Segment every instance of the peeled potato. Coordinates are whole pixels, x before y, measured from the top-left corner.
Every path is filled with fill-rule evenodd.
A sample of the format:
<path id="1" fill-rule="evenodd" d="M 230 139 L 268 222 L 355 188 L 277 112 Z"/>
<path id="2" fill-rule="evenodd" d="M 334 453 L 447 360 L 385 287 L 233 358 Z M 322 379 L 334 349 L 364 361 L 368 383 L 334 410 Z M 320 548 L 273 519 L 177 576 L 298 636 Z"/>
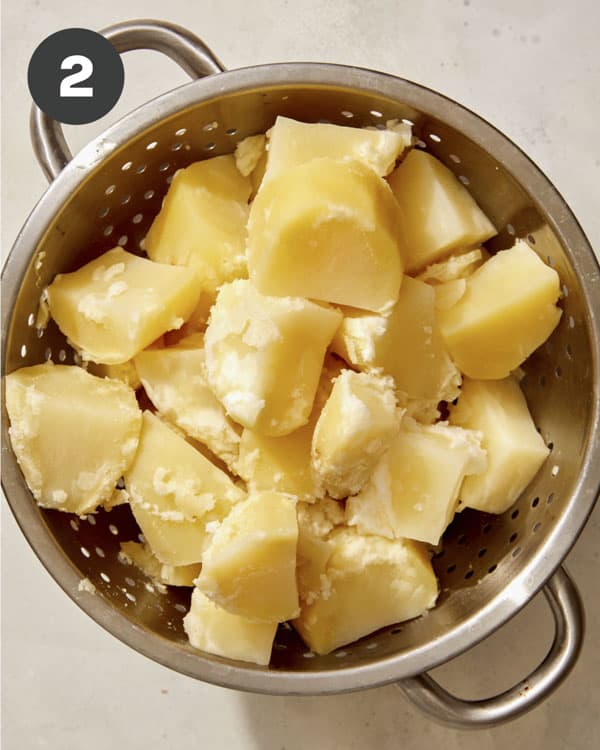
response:
<path id="1" fill-rule="evenodd" d="M 389 309 L 397 299 L 402 277 L 404 246 L 397 204 L 388 185 L 369 168 L 358 162 L 324 158 L 313 160 L 295 167 L 264 183 L 252 205 L 248 226 L 248 266 L 251 280 L 262 294 L 278 296 L 297 296 L 378 311 Z"/>
<path id="2" fill-rule="evenodd" d="M 258 622 L 282 622 L 298 615 L 298 595 L 295 575 L 298 529 L 296 517 L 296 500 L 293 496 L 272 492 L 258 492 L 249 495 L 246 500 L 236 505 L 215 533 L 213 540 L 204 557 L 202 571 L 196 582 L 197 587 L 213 601 L 228 612 Z"/>
<path id="3" fill-rule="evenodd" d="M 560 281 L 557 272 L 545 264 L 525 242 L 519 240 L 511 249 L 499 252 L 466 279 L 466 289 L 456 304 L 447 309 L 438 311 L 441 332 L 448 350 L 462 372 L 474 379 L 501 379 L 522 364 L 527 357 L 547 339 L 559 322 L 563 310 L 556 306 L 560 293 Z"/>
<path id="4" fill-rule="evenodd" d="M 454 250 L 472 247 L 485 241 L 496 234 L 496 229 L 467 190 L 449 169 L 429 153 L 415 149 L 410 152 L 389 178 L 389 183 L 402 211 L 406 243 L 406 272 L 417 271 L 443 258 Z"/>
<path id="5" fill-rule="evenodd" d="M 198 278 L 193 271 L 153 262 L 134 255 L 116 247 L 72 273 L 58 274 L 48 289 L 48 299 L 51 315 L 63 333 L 83 354 L 84 358 L 103 364 L 112 365 L 125 363 L 169 330 L 180 328 L 193 311 L 198 301 L 200 291 Z"/>
<path id="6" fill-rule="evenodd" d="M 133 390 L 120 381 L 96 377 L 77 367 L 47 363 L 17 370 L 5 377 L 6 405 L 10 421 L 9 433 L 12 445 L 28 485 L 38 504 L 43 507 L 83 514 L 95 511 L 98 506 L 111 499 L 117 482 L 133 461 L 137 449 L 142 419 Z"/>
<path id="7" fill-rule="evenodd" d="M 304 123 L 286 117 L 278 116 L 274 126 L 268 131 L 269 147 L 265 183 L 278 175 L 287 173 L 294 167 L 317 158 L 353 159 L 372 169 L 376 174 L 383 177 L 392 170 L 398 157 L 411 142 L 411 133 L 410 126 L 396 125 L 395 129 L 362 129 L 326 123 Z"/>
<path id="8" fill-rule="evenodd" d="M 161 210 L 150 228 L 145 240 L 145 248 L 150 258 L 156 261 L 194 269 L 199 279 L 201 289 L 205 292 L 214 292 L 223 282 L 246 276 L 245 251 L 246 225 L 251 184 L 237 169 L 233 155 L 225 155 L 197 162 L 176 173 L 166 196 Z"/>
<path id="9" fill-rule="evenodd" d="M 338 311 L 301 298 L 265 296 L 259 293 L 249 281 L 239 280 L 221 287 L 205 336 L 206 367 L 209 384 L 231 418 L 246 427 L 271 436 L 286 435 L 307 423 L 311 412 L 327 347 L 342 317 Z"/>
<path id="10" fill-rule="evenodd" d="M 309 647 L 318 654 L 326 654 L 387 625 L 418 616 L 434 606 L 438 593 L 438 584 L 426 549 L 417 543 L 407 540 L 392 541 L 376 536 L 360 536 L 354 529 L 339 529 L 330 535 L 331 555 L 325 565 L 327 586 L 323 593 L 309 603 L 303 603 L 300 615 L 293 624 Z"/>
<path id="11" fill-rule="evenodd" d="M 459 495 L 464 506 L 491 513 L 503 513 L 511 506 L 534 477 L 549 454 L 549 450 L 536 429 L 525 399 L 518 382 L 512 377 L 497 381 L 478 381 L 466 379 L 457 405 L 451 408 L 450 420 L 454 424 L 482 432 L 482 447 L 487 451 L 488 463 L 487 470 L 480 474 L 466 477 Z"/>

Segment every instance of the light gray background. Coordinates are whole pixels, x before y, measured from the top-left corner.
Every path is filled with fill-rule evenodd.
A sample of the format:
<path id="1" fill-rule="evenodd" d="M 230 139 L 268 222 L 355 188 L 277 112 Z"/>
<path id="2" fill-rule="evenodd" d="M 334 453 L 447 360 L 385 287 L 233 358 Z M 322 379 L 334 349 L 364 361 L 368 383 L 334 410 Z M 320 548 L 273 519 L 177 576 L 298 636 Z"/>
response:
<path id="1" fill-rule="evenodd" d="M 527 151 L 557 185 L 574 210 L 595 247 L 600 249 L 600 146 L 597 133 L 600 120 L 600 11 L 596 0 L 573 0 L 563 3 L 540 0 L 284 0 L 276 3 L 263 0 L 103 0 L 3 0 L 2 57 L 2 256 L 46 185 L 29 148 L 26 64 L 36 45 L 49 33 L 68 26 L 101 27 L 127 18 L 154 17 L 179 22 L 200 34 L 230 68 L 286 60 L 332 61 L 374 68 L 413 79 L 457 99 L 489 119 Z M 200 747 L 233 750 L 416 749 L 438 743 L 447 750 L 592 748 L 600 730 L 600 606 L 598 592 L 600 537 L 600 507 L 596 511 L 567 562 L 580 587 L 587 606 L 588 628 L 583 654 L 571 677 L 545 705 L 511 725 L 491 731 L 465 733 L 439 727 L 419 716 L 392 687 L 345 696 L 297 699 L 247 695 L 209 686 L 168 671 L 123 646 L 88 619 L 54 584 L 28 547 L 3 503 L 2 554 L 3 750 L 101 750 L 121 744 L 130 749 Z M 539 596 L 525 612 L 472 652 L 435 673 L 463 696 L 475 697 L 504 688 L 531 668 L 546 650 L 552 631 L 544 602 Z M 186 81 L 184 75 L 170 62 L 151 52 L 127 55 L 125 92 L 116 109 L 99 123 L 66 130 L 75 150 L 105 125 L 146 99 Z"/>

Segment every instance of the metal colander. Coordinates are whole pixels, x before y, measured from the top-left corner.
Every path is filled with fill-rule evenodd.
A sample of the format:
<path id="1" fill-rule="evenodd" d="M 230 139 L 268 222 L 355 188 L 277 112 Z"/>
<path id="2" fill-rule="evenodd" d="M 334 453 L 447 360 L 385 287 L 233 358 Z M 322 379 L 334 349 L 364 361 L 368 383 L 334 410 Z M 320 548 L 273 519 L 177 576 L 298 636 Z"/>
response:
<path id="1" fill-rule="evenodd" d="M 104 32 L 119 52 L 146 47 L 164 52 L 197 79 L 154 100 L 122 119 L 72 159 L 58 125 L 34 108 L 31 133 L 40 163 L 53 182 L 18 236 L 3 273 L 3 372 L 43 361 L 74 363 L 75 355 L 52 321 L 44 332 L 35 327 L 40 292 L 58 273 L 72 270 L 117 244 L 137 252 L 175 171 L 193 161 L 233 151 L 239 139 L 267 130 L 279 114 L 307 121 L 324 121 L 361 127 L 399 118 L 412 122 L 420 145 L 442 160 L 469 189 L 500 232 L 489 244 L 491 251 L 509 247 L 516 237 L 524 238 L 561 276 L 564 315 L 549 341 L 526 362 L 523 385 L 533 416 L 552 454 L 514 507 L 500 517 L 465 511 L 450 525 L 434 563 L 442 587 L 438 606 L 422 618 L 385 629 L 324 657 L 311 654 L 288 625 L 279 627 L 270 667 L 253 666 L 198 652 L 189 646 L 181 624 L 189 603 L 189 591 L 173 588 L 162 594 L 139 570 L 118 560 L 119 543 L 138 538 L 139 530 L 126 506 L 82 518 L 37 508 L 26 486 L 8 441 L 6 419 L 3 430 L 3 487 L 10 506 L 34 551 L 65 592 L 103 627 L 140 652 L 184 674 L 229 687 L 280 694 L 331 693 L 396 682 L 409 697 L 436 718 L 457 725 L 491 724 L 522 713 L 554 689 L 576 660 L 582 636 L 582 612 L 576 589 L 559 566 L 589 516 L 600 485 L 600 276 L 594 254 L 570 210 L 549 181 L 513 143 L 478 116 L 446 98 L 412 82 L 367 70 L 324 64 L 276 64 L 226 72 L 202 42 L 183 29 L 165 23 L 141 21 L 114 26 Z M 556 639 L 543 664 L 519 685 L 495 698 L 468 703 L 451 696 L 424 673 L 475 644 L 514 614 L 547 582 L 545 590 L 556 620 Z M 78 587 L 85 577 L 96 587 L 95 595 Z"/>

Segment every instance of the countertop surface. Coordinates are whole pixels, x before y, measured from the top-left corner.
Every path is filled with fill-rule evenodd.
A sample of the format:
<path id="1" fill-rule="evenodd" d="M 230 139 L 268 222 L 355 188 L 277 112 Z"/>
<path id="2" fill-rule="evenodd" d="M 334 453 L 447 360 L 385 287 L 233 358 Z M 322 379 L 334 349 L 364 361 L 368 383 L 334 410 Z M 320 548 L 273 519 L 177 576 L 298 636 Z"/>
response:
<path id="1" fill-rule="evenodd" d="M 97 29 L 127 18 L 163 18 L 186 26 L 204 38 L 229 68 L 272 62 L 305 60 L 343 63 L 381 70 L 417 81 L 456 99 L 494 123 L 532 157 L 563 193 L 595 247 L 600 249 L 600 143 L 598 138 L 600 61 L 600 6 L 593 0 L 552 3 L 542 0 L 426 0 L 416 3 L 404 0 L 244 1 L 184 0 L 109 0 L 92 4 L 73 0 L 2 0 L 2 256 L 6 255 L 21 225 L 46 186 L 32 153 L 28 135 L 27 62 L 38 43 L 51 32 L 76 25 Z M 236 692 L 200 683 L 171 671 L 130 650 L 93 623 L 51 580 L 25 541 L 3 501 L 2 510 L 2 750 L 88 750 L 204 747 L 229 750 L 384 749 L 433 747 L 487 750 L 501 748 L 588 749 L 600 731 L 600 596 L 600 506 L 595 511 L 566 562 L 581 591 L 587 611 L 587 633 L 580 660 L 566 682 L 542 706 L 508 726 L 472 733 L 444 728 L 423 717 L 391 687 L 325 698 L 267 697 Z M 462 697 L 486 696 L 517 681 L 541 658 L 552 637 L 550 614 L 540 595 L 520 615 L 476 648 L 433 673 Z M 65 130 L 75 151 L 110 122 L 153 96 L 185 82 L 185 75 L 172 63 L 151 52 L 126 55 L 126 86 L 118 106 L 99 123 Z"/>

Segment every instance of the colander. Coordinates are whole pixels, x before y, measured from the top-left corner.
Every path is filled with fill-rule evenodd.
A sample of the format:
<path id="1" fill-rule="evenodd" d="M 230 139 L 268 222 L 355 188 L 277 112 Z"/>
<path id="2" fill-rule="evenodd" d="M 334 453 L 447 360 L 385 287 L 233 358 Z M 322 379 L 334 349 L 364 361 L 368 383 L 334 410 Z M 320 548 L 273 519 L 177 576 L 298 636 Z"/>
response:
<path id="1" fill-rule="evenodd" d="M 489 244 L 492 251 L 510 246 L 516 237 L 524 238 L 561 275 L 563 315 L 551 339 L 526 362 L 523 385 L 534 419 L 552 452 L 539 474 L 511 509 L 499 517 L 464 510 L 449 528 L 433 561 L 442 587 L 438 606 L 422 618 L 387 628 L 327 656 L 313 655 L 287 625 L 279 627 L 270 667 L 253 666 L 198 652 L 188 645 L 181 622 L 189 604 L 189 592 L 174 588 L 162 593 L 135 568 L 118 561 L 119 543 L 138 538 L 139 530 L 126 506 L 82 518 L 39 508 L 33 500 L 10 447 L 3 405 L 3 489 L 16 519 L 36 554 L 64 591 L 101 626 L 138 651 L 183 674 L 231 688 L 275 694 L 322 694 L 354 690 L 396 682 L 403 694 L 436 719 L 458 726 L 492 725 L 524 713 L 554 690 L 576 662 L 583 635 L 583 611 L 575 586 L 560 565 L 590 514 L 600 486 L 600 279 L 597 261 L 576 219 L 549 180 L 511 141 L 473 112 L 423 86 L 390 75 L 352 67 L 309 63 L 265 65 L 224 72 L 221 63 L 200 40 L 183 28 L 156 21 L 134 21 L 110 27 L 103 32 L 119 52 L 137 49 L 159 50 L 174 60 L 196 80 L 157 98 L 127 115 L 72 158 L 59 125 L 33 107 L 31 124 L 34 150 L 51 184 L 19 234 L 3 271 L 3 373 L 48 359 L 71 364 L 77 357 L 51 321 L 45 332 L 35 327 L 40 293 L 58 272 L 70 271 L 116 244 L 137 252 L 175 171 L 193 161 L 232 151 L 239 139 L 267 130 L 279 114 L 307 121 L 325 121 L 352 126 L 380 125 L 393 117 L 412 122 L 421 146 L 440 158 L 470 190 L 500 231 Z M 514 688 L 489 699 L 469 702 L 453 697 L 426 672 L 474 645 L 516 613 L 543 586 L 555 621 L 555 639 L 542 664 Z M 79 584 L 83 578 L 94 584 L 95 594 Z"/>

